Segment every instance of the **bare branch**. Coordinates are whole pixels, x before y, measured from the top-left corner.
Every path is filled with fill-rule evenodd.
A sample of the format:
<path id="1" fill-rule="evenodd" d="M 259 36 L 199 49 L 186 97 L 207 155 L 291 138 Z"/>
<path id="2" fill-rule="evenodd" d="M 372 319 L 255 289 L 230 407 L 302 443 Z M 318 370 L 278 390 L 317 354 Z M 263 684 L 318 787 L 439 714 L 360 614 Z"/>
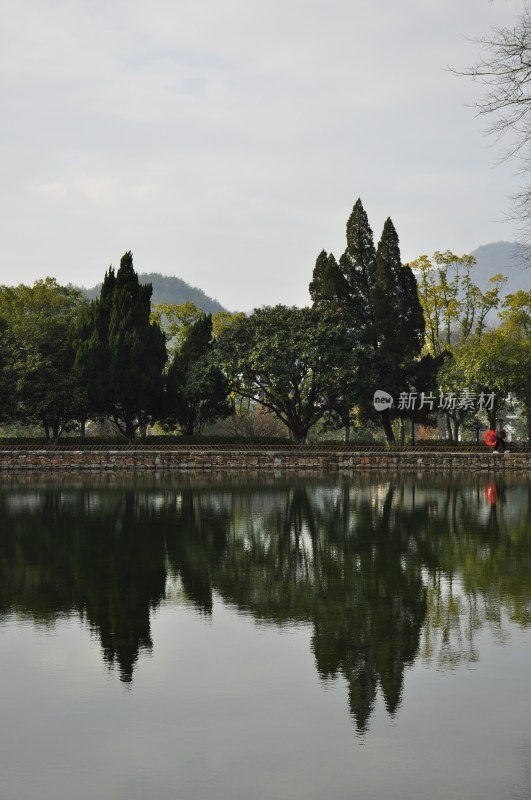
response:
<path id="1" fill-rule="evenodd" d="M 465 70 L 450 69 L 454 75 L 471 78 L 485 88 L 484 95 L 473 106 L 479 115 L 489 117 L 489 122 L 486 132 L 497 140 L 506 136 L 509 140 L 503 160 L 516 158 L 520 165 L 521 174 L 527 177 L 521 189 L 511 197 L 512 209 L 508 216 L 511 220 L 516 221 L 520 229 L 522 241 L 529 241 L 531 237 L 531 187 L 526 183 L 531 169 L 531 12 L 527 2 L 513 27 L 493 27 L 488 35 L 475 41 L 483 50 L 483 56 L 476 64 Z"/>

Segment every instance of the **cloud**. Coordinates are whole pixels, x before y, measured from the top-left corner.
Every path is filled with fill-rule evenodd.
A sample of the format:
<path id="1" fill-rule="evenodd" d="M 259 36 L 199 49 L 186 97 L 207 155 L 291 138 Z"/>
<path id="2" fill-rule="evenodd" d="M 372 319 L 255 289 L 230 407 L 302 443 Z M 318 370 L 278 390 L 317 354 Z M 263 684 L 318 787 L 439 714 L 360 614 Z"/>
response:
<path id="1" fill-rule="evenodd" d="M 37 194 L 51 199 L 56 198 L 62 198 L 67 194 L 68 188 L 65 183 L 59 182 L 47 182 L 49 183 L 34 184 L 30 186 L 30 191 Z"/>
<path id="2" fill-rule="evenodd" d="M 172 272 L 218 296 L 226 305 L 247 308 L 262 302 L 303 302 L 315 256 L 323 247 L 341 253 L 346 219 L 358 195 L 364 201 L 377 236 L 386 216 L 392 215 L 408 257 L 448 246 L 464 251 L 470 231 L 474 246 L 489 238 L 493 219 L 500 219 L 515 180 L 507 168 L 492 172 L 493 152 L 486 149 L 480 123 L 466 106 L 478 88 L 449 74 L 446 65 L 471 63 L 476 51 L 464 36 L 478 36 L 492 24 L 510 20 L 520 7 L 518 0 L 490 3 L 483 0 L 429 4 L 416 0 L 370 2 L 366 0 L 306 0 L 169 2 L 29 0 L 24 4 L 5 0 L 0 42 L 0 99 L 4 114 L 0 206 L 8 233 L 0 244 L 0 279 L 5 280 L 14 269 L 34 280 L 36 269 L 85 284 L 96 283 L 109 262 L 131 247 L 145 263 L 137 267 Z M 84 244 L 74 267 L 70 254 Z M 495 238 L 511 238 L 507 227 Z M 22 227 L 34 235 L 19 236 Z"/>

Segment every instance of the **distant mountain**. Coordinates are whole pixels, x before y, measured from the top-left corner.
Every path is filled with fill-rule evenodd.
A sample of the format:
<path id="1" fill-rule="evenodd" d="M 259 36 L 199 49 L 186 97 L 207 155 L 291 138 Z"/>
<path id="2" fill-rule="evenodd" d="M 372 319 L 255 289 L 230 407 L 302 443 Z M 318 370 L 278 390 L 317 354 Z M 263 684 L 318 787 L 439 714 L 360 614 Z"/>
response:
<path id="1" fill-rule="evenodd" d="M 226 310 L 221 304 L 207 295 L 199 288 L 193 287 L 181 279 L 173 276 L 164 276 L 158 273 L 138 273 L 139 280 L 141 284 L 151 283 L 153 287 L 152 304 L 165 303 L 179 305 L 189 300 L 208 314 Z M 89 289 L 81 288 L 86 297 L 91 300 L 100 296 L 101 284 Z"/>
<path id="2" fill-rule="evenodd" d="M 469 254 L 476 258 L 477 263 L 472 274 L 473 281 L 483 290 L 485 289 L 489 278 L 499 273 L 507 277 L 508 281 L 501 291 L 502 297 L 520 290 L 531 291 L 531 246 L 501 241 L 480 246 Z"/>

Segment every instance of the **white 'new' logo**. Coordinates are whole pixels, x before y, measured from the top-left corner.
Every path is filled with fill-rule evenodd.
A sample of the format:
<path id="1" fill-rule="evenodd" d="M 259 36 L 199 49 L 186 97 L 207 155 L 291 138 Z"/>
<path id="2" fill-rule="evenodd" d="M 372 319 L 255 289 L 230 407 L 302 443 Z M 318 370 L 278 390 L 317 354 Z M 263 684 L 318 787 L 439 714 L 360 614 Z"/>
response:
<path id="1" fill-rule="evenodd" d="M 387 407 L 391 407 L 393 404 L 393 399 L 391 395 L 386 392 L 382 390 L 377 390 L 374 394 L 373 403 L 376 410 L 381 411 L 385 410 Z"/>

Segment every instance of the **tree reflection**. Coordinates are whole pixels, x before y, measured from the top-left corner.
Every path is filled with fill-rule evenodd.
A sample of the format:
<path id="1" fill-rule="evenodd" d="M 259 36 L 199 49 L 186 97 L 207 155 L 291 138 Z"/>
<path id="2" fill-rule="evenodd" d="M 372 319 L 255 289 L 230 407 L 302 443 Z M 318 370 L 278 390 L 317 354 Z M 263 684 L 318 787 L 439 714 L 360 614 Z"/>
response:
<path id="1" fill-rule="evenodd" d="M 486 482 L 477 477 L 442 478 L 385 475 L 335 481 L 318 479 L 196 482 L 178 476 L 153 484 L 139 482 L 95 488 L 89 484 L 70 489 L 52 484 L 18 491 L 0 490 L 0 614 L 14 613 L 32 618 L 40 624 L 52 624 L 60 614 L 80 614 L 100 640 L 106 664 L 117 667 L 123 682 L 130 682 L 140 653 L 151 651 L 150 616 L 165 597 L 169 575 L 180 582 L 183 597 L 203 615 L 212 614 L 215 595 L 269 624 L 311 623 L 311 645 L 318 673 L 324 682 L 341 678 L 347 683 L 350 711 L 360 734 L 367 730 L 379 691 L 389 714 L 394 715 L 401 704 L 405 669 L 419 656 L 446 669 L 478 660 L 477 632 L 488 624 L 501 642 L 507 634 L 507 618 L 525 627 L 531 623 L 531 546 L 530 537 L 531 483 L 501 481 L 485 493 Z"/>
<path id="2" fill-rule="evenodd" d="M 422 653 L 426 660 L 435 662 L 439 667 L 450 668 L 463 663 L 472 663 L 480 659 L 476 644 L 477 632 L 487 626 L 497 642 L 503 643 L 509 636 L 509 620 L 525 628 L 531 623 L 531 486 L 528 481 L 509 481 L 499 478 L 496 482 L 496 503 L 485 489 L 491 482 L 471 479 L 462 486 L 454 485 L 447 497 L 447 513 L 438 513 L 437 536 L 432 528 L 421 531 L 422 553 L 434 565 L 427 580 L 428 596 L 428 616 L 423 635 Z"/>
<path id="3" fill-rule="evenodd" d="M 213 574 L 224 554 L 230 522 L 229 511 L 223 507 L 217 508 L 209 502 L 210 498 L 202 493 L 186 487 L 179 495 L 173 513 L 168 513 L 167 505 L 161 512 L 166 520 L 166 545 L 169 564 L 173 571 L 180 579 L 185 596 L 200 612 L 208 615 L 212 613 L 213 601 Z"/>
<path id="4" fill-rule="evenodd" d="M 370 491 L 358 496 L 346 482 L 339 490 L 319 491 L 302 484 L 286 487 L 269 513 L 263 514 L 258 525 L 255 513 L 253 527 L 243 527 L 231 540 L 223 560 L 215 575 L 217 587 L 225 599 L 251 611 L 257 617 L 282 624 L 290 620 L 310 621 L 313 625 L 312 647 L 320 677 L 331 680 L 341 674 L 348 683 L 350 708 L 359 731 L 365 730 L 380 686 L 388 710 L 392 715 L 400 704 L 404 667 L 413 661 L 418 648 L 421 627 L 425 615 L 426 595 L 418 562 L 408 557 L 409 532 L 391 510 L 395 487 L 392 482 L 376 493 Z"/>
<path id="5" fill-rule="evenodd" d="M 106 663 L 110 666 L 117 664 L 122 681 L 130 683 L 139 652 L 151 650 L 150 612 L 164 596 L 166 574 L 163 538 L 149 507 L 138 494 L 130 490 L 97 494 L 90 491 L 70 492 L 49 488 L 14 498 L 6 493 L 0 493 L 2 528 L 0 539 L 0 612 L 15 612 L 31 618 L 37 622 L 51 624 L 60 615 L 78 613 L 100 638 Z"/>

